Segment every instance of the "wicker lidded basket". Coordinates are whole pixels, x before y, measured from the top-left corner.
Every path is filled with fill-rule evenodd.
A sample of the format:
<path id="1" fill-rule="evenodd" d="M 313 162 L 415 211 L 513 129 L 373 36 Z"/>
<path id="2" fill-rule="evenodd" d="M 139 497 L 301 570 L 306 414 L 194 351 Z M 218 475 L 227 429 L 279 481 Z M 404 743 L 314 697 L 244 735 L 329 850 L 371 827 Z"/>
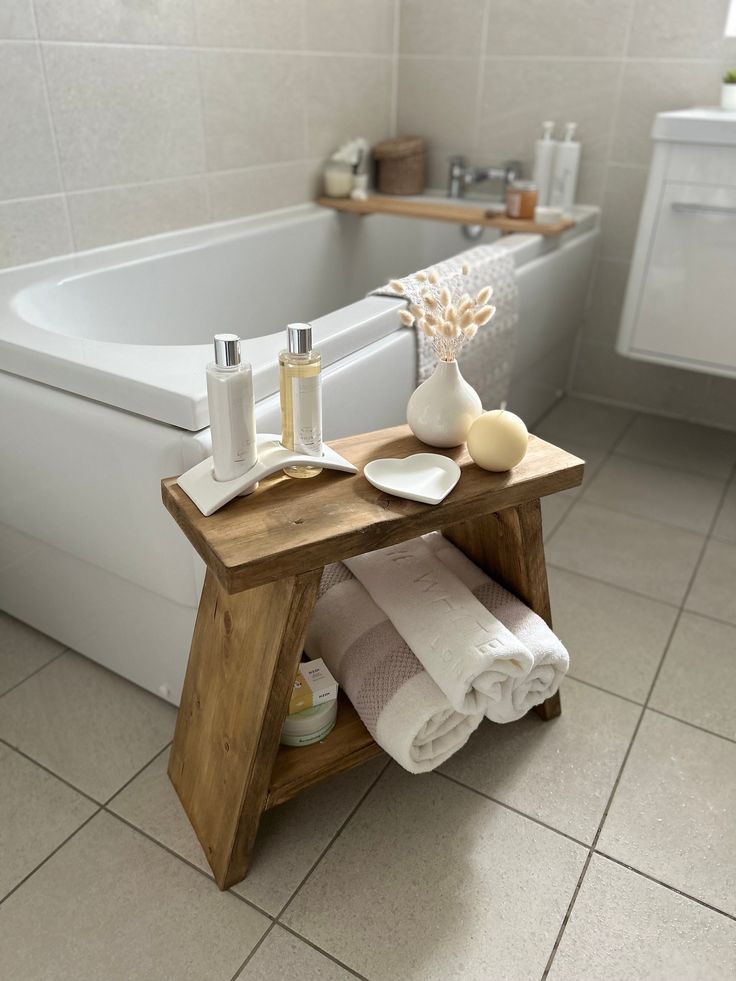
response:
<path id="1" fill-rule="evenodd" d="M 410 195 L 422 193 L 424 189 L 425 175 L 425 143 L 421 137 L 398 137 L 379 142 L 372 148 L 377 170 L 377 188 L 379 192 L 387 194 Z"/>

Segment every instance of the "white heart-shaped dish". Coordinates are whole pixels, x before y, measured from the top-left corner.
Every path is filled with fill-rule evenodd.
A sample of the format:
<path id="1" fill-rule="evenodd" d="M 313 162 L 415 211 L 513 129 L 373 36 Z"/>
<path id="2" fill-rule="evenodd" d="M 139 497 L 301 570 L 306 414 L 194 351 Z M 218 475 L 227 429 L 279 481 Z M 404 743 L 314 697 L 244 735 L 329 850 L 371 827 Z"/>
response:
<path id="1" fill-rule="evenodd" d="M 376 488 L 392 495 L 433 505 L 439 504 L 452 490 L 459 480 L 461 473 L 460 467 L 452 460 L 442 455 L 430 453 L 419 453 L 402 459 L 388 458 L 371 461 L 364 468 L 364 476 Z"/>

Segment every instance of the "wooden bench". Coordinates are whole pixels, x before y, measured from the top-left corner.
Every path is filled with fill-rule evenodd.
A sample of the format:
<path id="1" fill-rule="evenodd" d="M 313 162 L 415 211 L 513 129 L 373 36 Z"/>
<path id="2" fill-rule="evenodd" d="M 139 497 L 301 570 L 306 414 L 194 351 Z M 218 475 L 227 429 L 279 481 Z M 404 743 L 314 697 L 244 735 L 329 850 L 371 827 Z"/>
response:
<path id="1" fill-rule="evenodd" d="M 172 477 L 162 481 L 163 502 L 207 565 L 169 764 L 169 775 L 202 845 L 219 887 L 225 889 L 241 880 L 247 871 L 262 813 L 325 778 L 363 762 L 381 752 L 346 699 L 341 694 L 336 727 L 323 742 L 307 748 L 280 747 L 280 734 L 324 565 L 439 530 L 462 551 L 551 624 L 539 498 L 581 484 L 584 463 L 567 452 L 532 436 L 525 459 L 510 473 L 492 474 L 473 465 L 464 447 L 442 452 L 459 462 L 463 473 L 456 488 L 438 507 L 392 497 L 372 487 L 361 473 L 351 476 L 325 472 L 314 479 L 297 480 L 278 475 L 264 482 L 251 497 L 237 499 L 213 516 L 204 518 Z M 336 441 L 332 446 L 360 469 L 373 458 L 406 456 L 428 450 L 403 426 Z M 543 720 L 560 714 L 558 695 L 536 708 Z"/>

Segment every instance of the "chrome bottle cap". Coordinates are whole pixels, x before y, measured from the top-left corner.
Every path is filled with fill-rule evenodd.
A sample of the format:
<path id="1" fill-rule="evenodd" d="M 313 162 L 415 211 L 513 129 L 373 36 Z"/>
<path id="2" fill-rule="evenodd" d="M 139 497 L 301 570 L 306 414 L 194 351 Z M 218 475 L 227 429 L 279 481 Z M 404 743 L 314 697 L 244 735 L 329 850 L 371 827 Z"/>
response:
<path id="1" fill-rule="evenodd" d="M 312 349 L 312 329 L 311 325 L 302 323 L 295 323 L 287 325 L 287 345 L 289 353 L 307 355 Z"/>
<path id="2" fill-rule="evenodd" d="M 235 367 L 241 364 L 240 347 L 240 340 L 237 335 L 228 333 L 223 333 L 214 335 L 215 362 L 218 367 Z"/>

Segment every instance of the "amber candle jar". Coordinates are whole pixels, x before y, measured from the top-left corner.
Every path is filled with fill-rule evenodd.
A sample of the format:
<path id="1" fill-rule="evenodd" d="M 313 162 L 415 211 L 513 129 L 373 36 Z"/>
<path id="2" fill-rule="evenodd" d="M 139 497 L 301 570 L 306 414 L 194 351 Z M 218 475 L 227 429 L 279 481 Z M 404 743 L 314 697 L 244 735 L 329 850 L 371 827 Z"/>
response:
<path id="1" fill-rule="evenodd" d="M 537 186 L 534 182 L 525 180 L 518 180 L 509 185 L 506 196 L 506 212 L 508 217 L 518 219 L 526 219 L 533 220 L 538 198 Z"/>

